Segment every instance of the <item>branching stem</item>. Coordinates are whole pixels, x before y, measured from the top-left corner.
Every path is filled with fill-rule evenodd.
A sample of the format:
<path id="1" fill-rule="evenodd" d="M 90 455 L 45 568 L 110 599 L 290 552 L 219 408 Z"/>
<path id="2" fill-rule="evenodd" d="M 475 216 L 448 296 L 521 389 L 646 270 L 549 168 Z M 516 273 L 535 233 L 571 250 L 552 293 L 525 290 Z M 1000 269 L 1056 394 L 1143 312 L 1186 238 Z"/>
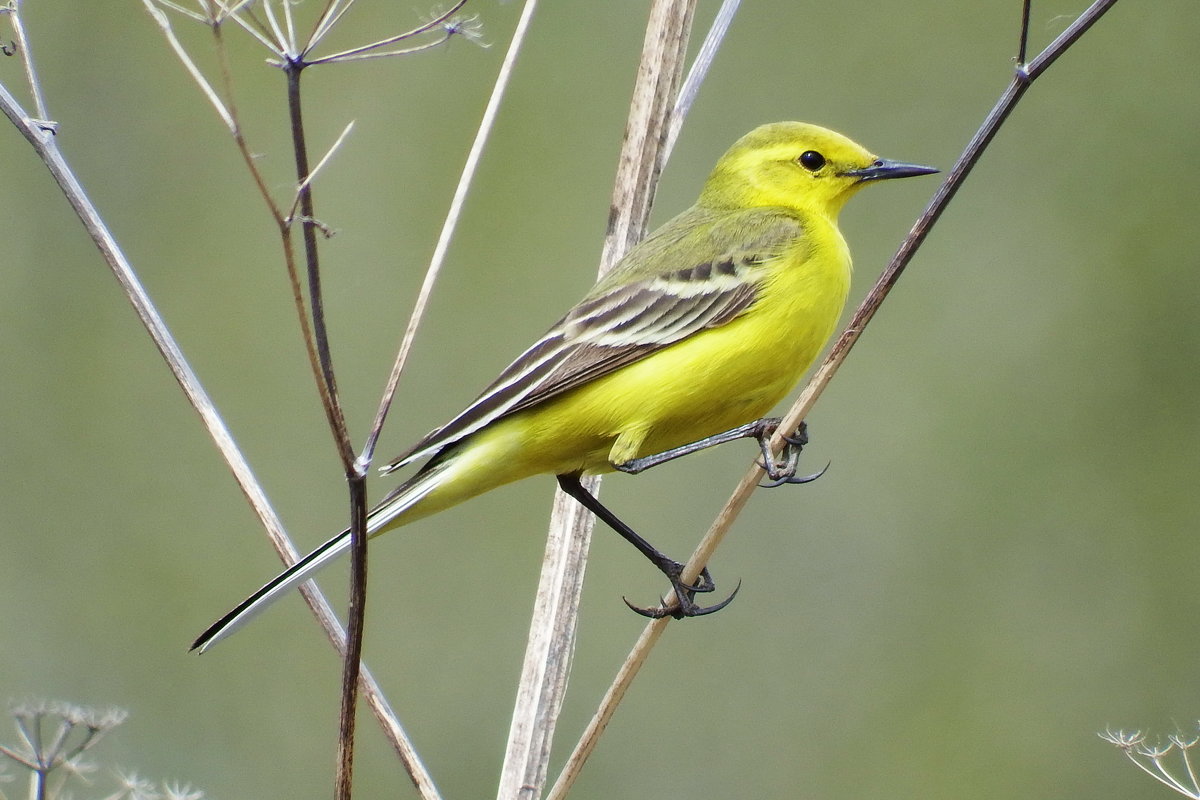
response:
<path id="1" fill-rule="evenodd" d="M 301 225 L 308 281 L 308 293 L 315 344 L 320 366 L 318 388 L 347 480 L 351 508 L 350 591 L 343 669 L 334 796 L 339 800 L 350 800 L 352 793 L 355 725 L 365 616 L 368 540 L 366 533 L 367 502 L 364 466 L 355 458 L 339 397 L 333 366 L 323 301 L 317 231 L 308 150 L 302 111 L 301 76 L 307 64 L 298 58 L 289 61 L 284 70 L 287 80 L 287 96 L 295 160 Z"/>
<path id="2" fill-rule="evenodd" d="M 303 61 L 293 61 L 285 69 L 288 105 L 296 170 L 302 234 L 308 283 L 312 326 L 320 368 L 318 386 L 338 452 L 349 478 L 354 472 L 354 454 L 346 428 L 333 368 L 323 300 L 317 234 L 312 186 L 309 179 L 310 168 L 303 116 L 300 78 L 306 65 Z"/>

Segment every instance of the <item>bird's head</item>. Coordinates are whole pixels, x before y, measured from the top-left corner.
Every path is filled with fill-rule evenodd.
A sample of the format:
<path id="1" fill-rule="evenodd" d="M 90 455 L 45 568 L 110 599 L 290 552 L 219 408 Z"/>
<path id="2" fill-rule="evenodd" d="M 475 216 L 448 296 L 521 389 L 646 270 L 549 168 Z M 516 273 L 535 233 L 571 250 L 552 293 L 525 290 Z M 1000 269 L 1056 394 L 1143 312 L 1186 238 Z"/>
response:
<path id="1" fill-rule="evenodd" d="M 935 168 L 880 159 L 853 141 L 831 130 L 800 122 L 779 122 L 760 126 L 741 138 L 722 156 L 708 180 L 700 198 L 701 205 L 712 207 L 752 207 L 775 206 L 804 209 L 835 219 L 847 199 L 868 182 L 935 173 Z"/>

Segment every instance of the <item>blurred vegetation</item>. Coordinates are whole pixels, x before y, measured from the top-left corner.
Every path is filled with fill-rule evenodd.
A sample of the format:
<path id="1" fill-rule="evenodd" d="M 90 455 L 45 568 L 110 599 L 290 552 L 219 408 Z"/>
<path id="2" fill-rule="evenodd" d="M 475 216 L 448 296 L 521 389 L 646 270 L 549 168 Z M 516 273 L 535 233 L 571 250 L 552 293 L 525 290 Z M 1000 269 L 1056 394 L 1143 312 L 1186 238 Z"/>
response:
<path id="1" fill-rule="evenodd" d="M 739 600 L 720 616 L 673 626 L 586 769 L 574 797 L 989 797 L 1155 798 L 1165 794 L 1095 735 L 1108 726 L 1172 731 L 1200 715 L 1195 565 L 1200 562 L 1200 369 L 1197 129 L 1200 19 L 1191 0 L 1121 3 L 1034 87 L 997 139 L 811 417 L 810 466 L 833 465 L 815 485 L 758 496 L 711 568 L 725 585 L 744 579 Z M 27 144 L 11 129 L 0 132 L 0 520 L 5 552 L 0 561 L 0 694 L 68 697 L 129 708 L 140 722 L 106 744 L 119 762 L 204 785 L 209 797 L 327 797 L 331 783 L 339 664 L 297 599 L 201 659 L 185 653 L 190 638 L 278 566 L 244 502 L 117 288 Z M 230 141 L 138 3 L 26 3 L 25 16 L 62 147 L 149 287 L 299 543 L 310 546 L 344 523 L 344 487 L 298 339 L 274 232 Z M 644 3 L 548 3 L 539 11 L 385 437 L 384 457 L 450 416 L 591 284 L 644 20 Z M 832 126 L 886 156 L 948 167 L 1009 77 L 1020 4 L 917 0 L 887 11 L 869 0 L 818 3 L 746 2 L 682 135 L 658 196 L 658 222 L 689 204 L 718 154 L 744 130 L 787 117 Z M 317 214 L 340 233 L 325 246 L 327 299 L 339 376 L 353 431 L 363 435 L 520 4 L 477 1 L 490 50 L 463 43 L 401 60 L 313 70 L 304 77 L 314 151 L 356 118 L 354 135 L 317 183 Z M 552 479 L 517 484 L 383 539 L 373 548 L 366 656 L 449 798 L 493 794 L 525 637 Z M 642 625 L 619 600 L 652 601 L 661 583 L 627 544 L 597 532 L 557 764 Z M 686 554 L 754 452 L 727 446 L 639 477 L 607 480 L 605 498 L 670 553 Z M 903 182 L 858 197 L 843 216 L 862 294 L 934 187 L 932 182 Z M 244 39 L 237 56 L 239 98 L 252 145 L 281 193 L 290 175 L 281 78 Z M 357 770 L 360 796 L 408 796 L 407 778 L 365 721 Z M 345 43 L 408 26 L 411 6 L 361 1 L 345 22 Z M 1049 41 L 1084 3 L 1035 3 L 1034 48 Z M 20 86 L 18 61 L 0 58 L 0 81 Z M 345 574 L 335 568 L 324 581 L 336 596 Z M 700 30 L 716 8 L 702 3 Z"/>
<path id="2" fill-rule="evenodd" d="M 0 800 L 25 796 L 33 800 L 69 800 L 77 790 L 85 797 L 101 797 L 105 800 L 203 800 L 205 793 L 179 781 L 154 782 L 128 770 L 105 768 L 92 758 L 91 750 L 127 717 L 123 710 L 112 708 L 102 710 L 59 702 L 29 701 L 13 705 L 10 711 L 17 735 L 12 745 L 0 744 L 0 784 L 10 782 L 14 784 L 11 795 L 0 789 Z"/>

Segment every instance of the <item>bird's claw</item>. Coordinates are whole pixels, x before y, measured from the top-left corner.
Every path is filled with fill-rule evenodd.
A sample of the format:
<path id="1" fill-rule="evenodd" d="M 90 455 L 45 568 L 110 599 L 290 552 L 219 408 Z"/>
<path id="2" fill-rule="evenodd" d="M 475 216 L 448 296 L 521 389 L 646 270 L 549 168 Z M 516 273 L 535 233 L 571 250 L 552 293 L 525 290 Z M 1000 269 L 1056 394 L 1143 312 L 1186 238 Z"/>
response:
<path id="1" fill-rule="evenodd" d="M 731 603 L 740 589 L 741 580 L 729 596 L 718 603 L 708 606 L 700 606 L 687 597 L 688 590 L 675 593 L 680 603 L 672 608 L 667 608 L 665 598 L 661 605 L 653 608 L 646 608 L 634 605 L 626 598 L 622 598 L 628 607 L 636 613 L 651 619 L 659 619 L 669 616 L 678 619 L 708 615 L 721 610 Z"/>
<path id="2" fill-rule="evenodd" d="M 759 463 L 759 466 L 763 468 L 773 480 L 757 484 L 761 488 L 775 488 L 784 485 L 790 485 L 803 484 L 815 481 L 826 473 L 831 463 L 830 461 L 818 472 L 804 476 L 796 476 L 794 473 L 794 465 L 791 466 L 791 473 L 785 470 L 774 476 L 771 475 L 771 471 Z"/>
<path id="3" fill-rule="evenodd" d="M 783 435 L 781 438 L 788 444 L 797 448 L 801 448 L 809 443 L 806 426 L 803 422 L 794 435 Z"/>
<path id="4" fill-rule="evenodd" d="M 784 449 L 784 457 L 781 462 L 769 457 L 769 448 L 764 448 L 764 456 L 762 461 L 756 462 L 764 471 L 775 485 L 780 485 L 795 476 L 801 451 L 799 447 L 788 444 Z"/>
<path id="5" fill-rule="evenodd" d="M 626 598 L 622 598 L 626 605 L 634 612 L 651 619 L 659 619 L 669 616 L 678 619 L 708 615 L 725 608 L 736 596 L 741 586 L 740 580 L 731 594 L 723 600 L 710 606 L 701 606 L 695 603 L 693 598 L 696 593 L 711 592 L 715 590 L 715 584 L 706 567 L 695 584 L 689 586 L 682 583 L 679 578 L 679 571 L 674 575 L 668 575 L 678 603 L 673 607 L 669 607 L 665 599 L 661 600 L 659 606 L 650 608 L 635 605 Z"/>

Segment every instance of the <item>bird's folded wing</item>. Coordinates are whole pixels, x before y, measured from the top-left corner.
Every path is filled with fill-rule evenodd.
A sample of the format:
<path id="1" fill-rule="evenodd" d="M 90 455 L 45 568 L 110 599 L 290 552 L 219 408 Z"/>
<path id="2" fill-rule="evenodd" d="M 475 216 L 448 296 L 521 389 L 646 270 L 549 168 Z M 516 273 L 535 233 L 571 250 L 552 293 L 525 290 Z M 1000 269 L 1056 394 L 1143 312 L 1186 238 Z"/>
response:
<path id="1" fill-rule="evenodd" d="M 699 332 L 724 325 L 746 311 L 756 299 L 762 271 L 754 268 L 776 255 L 783 244 L 797 236 L 799 223 L 791 218 L 757 231 L 750 245 L 730 248 L 698 263 L 626 282 L 600 285 L 512 363 L 461 414 L 426 436 L 382 469 L 390 471 L 428 455 L 475 432 L 497 419 L 530 407 L 610 373 Z"/>

